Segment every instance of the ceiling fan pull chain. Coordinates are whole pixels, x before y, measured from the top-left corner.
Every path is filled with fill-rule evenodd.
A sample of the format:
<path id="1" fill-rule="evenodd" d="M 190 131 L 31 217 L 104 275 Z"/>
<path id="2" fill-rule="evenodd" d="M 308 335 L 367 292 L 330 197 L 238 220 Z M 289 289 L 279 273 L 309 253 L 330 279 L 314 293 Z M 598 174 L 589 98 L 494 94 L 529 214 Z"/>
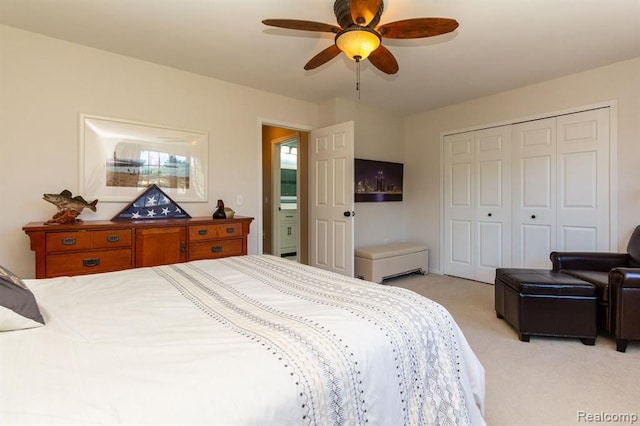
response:
<path id="1" fill-rule="evenodd" d="M 360 62 L 359 57 L 355 57 L 356 62 L 357 66 L 357 73 L 356 90 L 358 94 L 358 100 L 360 100 Z"/>

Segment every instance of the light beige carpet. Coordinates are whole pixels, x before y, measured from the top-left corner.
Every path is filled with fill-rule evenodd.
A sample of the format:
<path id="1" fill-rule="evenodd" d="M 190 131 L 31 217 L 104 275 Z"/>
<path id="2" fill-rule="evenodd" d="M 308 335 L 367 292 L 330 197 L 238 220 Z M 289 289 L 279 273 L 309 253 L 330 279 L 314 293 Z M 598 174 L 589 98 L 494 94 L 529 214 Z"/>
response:
<path id="1" fill-rule="evenodd" d="M 640 342 L 630 342 L 626 353 L 616 352 L 614 340 L 607 335 L 599 335 L 594 346 L 584 346 L 579 339 L 532 337 L 529 343 L 519 341 L 516 331 L 504 321 L 497 318 L 494 309 L 494 289 L 493 285 L 446 276 L 413 274 L 388 280 L 384 284 L 407 288 L 423 295 L 443 305 L 450 311 L 486 370 L 486 397 L 485 418 L 488 425 L 502 426 L 523 425 L 630 424 L 633 419 L 640 425 Z"/>

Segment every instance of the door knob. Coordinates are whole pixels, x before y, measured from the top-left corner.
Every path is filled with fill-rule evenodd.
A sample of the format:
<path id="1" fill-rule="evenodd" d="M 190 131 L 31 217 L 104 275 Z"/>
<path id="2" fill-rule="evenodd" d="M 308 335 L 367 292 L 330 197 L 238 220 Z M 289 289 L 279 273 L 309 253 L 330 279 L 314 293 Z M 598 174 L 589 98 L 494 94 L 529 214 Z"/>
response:
<path id="1" fill-rule="evenodd" d="M 351 216 L 351 212 L 347 211 L 346 211 L 342 214 L 346 217 L 350 217 Z"/>
<path id="2" fill-rule="evenodd" d="M 492 215 L 492 213 L 488 213 L 488 216 L 491 217 Z"/>
<path id="3" fill-rule="evenodd" d="M 534 215 L 532 215 L 531 218 L 534 219 L 537 217 Z"/>

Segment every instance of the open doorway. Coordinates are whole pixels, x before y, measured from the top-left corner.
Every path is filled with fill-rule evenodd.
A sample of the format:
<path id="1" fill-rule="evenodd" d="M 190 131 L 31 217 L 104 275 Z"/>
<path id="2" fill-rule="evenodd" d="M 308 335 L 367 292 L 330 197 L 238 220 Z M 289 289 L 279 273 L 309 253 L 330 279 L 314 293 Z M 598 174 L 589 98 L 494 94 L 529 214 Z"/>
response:
<path id="1" fill-rule="evenodd" d="M 263 231 L 262 251 L 266 254 L 272 254 L 303 263 L 308 264 L 308 164 L 307 156 L 308 132 L 274 126 L 262 125 L 262 217 Z"/>
<path id="2" fill-rule="evenodd" d="M 297 154 L 298 142 L 298 133 L 294 135 L 273 141 L 272 146 L 274 152 L 272 156 L 273 160 L 272 173 L 273 178 L 272 199 L 271 207 L 272 211 L 272 231 L 271 254 L 296 261 L 298 257 L 298 221 L 298 158 Z"/>

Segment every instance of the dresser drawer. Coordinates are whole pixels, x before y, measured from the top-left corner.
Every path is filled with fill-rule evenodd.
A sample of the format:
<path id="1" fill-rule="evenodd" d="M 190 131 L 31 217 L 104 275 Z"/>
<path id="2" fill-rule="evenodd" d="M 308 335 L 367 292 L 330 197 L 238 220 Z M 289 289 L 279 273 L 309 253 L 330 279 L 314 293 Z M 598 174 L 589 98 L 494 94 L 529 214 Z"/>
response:
<path id="1" fill-rule="evenodd" d="M 217 224 L 197 226 L 189 226 L 189 241 L 197 241 L 208 240 L 216 238 L 237 238 L 242 237 L 242 223 L 239 222 L 235 223 Z"/>
<path id="2" fill-rule="evenodd" d="M 46 246 L 47 252 L 59 252 L 118 247 L 130 247 L 132 239 L 131 235 L 131 230 L 125 229 L 117 229 L 115 230 L 55 232 L 47 233 L 46 238 Z"/>
<path id="3" fill-rule="evenodd" d="M 47 252 L 60 252 L 67 251 L 86 250 L 92 248 L 92 233 L 88 231 L 70 231 L 68 232 L 54 232 L 46 234 L 46 248 Z"/>
<path id="4" fill-rule="evenodd" d="M 216 240 L 212 241 L 191 243 L 189 246 L 189 260 L 208 259 L 242 255 L 243 253 L 243 241 L 242 237 L 237 239 L 232 239 Z"/>
<path id="5" fill-rule="evenodd" d="M 47 277 L 88 274 L 113 271 L 132 268 L 132 253 L 131 249 L 114 249 L 116 250 L 89 251 L 78 253 L 51 254 L 46 256 L 46 271 Z"/>
<path id="6" fill-rule="evenodd" d="M 129 229 L 120 229 L 116 230 L 96 231 L 92 232 L 93 236 L 93 243 L 92 247 L 95 249 L 102 248 L 125 247 L 130 247 L 132 243 L 132 231 Z"/>

